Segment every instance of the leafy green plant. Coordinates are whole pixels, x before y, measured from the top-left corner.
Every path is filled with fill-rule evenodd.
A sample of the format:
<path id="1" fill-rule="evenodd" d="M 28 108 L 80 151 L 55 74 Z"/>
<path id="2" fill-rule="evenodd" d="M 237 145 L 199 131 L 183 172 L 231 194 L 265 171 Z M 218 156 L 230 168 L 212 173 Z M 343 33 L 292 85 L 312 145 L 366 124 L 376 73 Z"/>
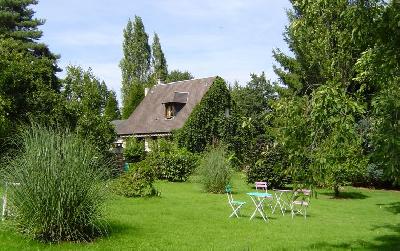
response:
<path id="1" fill-rule="evenodd" d="M 283 162 L 285 161 L 282 149 L 277 145 L 273 145 L 267 147 L 262 153 L 259 160 L 252 164 L 248 166 L 245 170 L 247 178 L 247 183 L 253 183 L 257 181 L 264 181 L 268 182 L 268 187 L 275 188 L 281 188 L 289 183 L 290 179 L 284 167 L 285 166 Z"/>
<path id="2" fill-rule="evenodd" d="M 106 163 L 91 144 L 74 134 L 46 129 L 35 125 L 21 133 L 21 140 L 20 153 L 9 160 L 3 174 L 6 181 L 20 184 L 8 187 L 8 197 L 15 211 L 15 224 L 20 231 L 33 238 L 48 242 L 75 241 L 88 241 L 99 235 L 107 233 L 107 227 L 102 218 L 103 203 L 107 197 L 103 179 L 106 173 Z"/>
<path id="3" fill-rule="evenodd" d="M 138 140 L 134 137 L 131 137 L 127 139 L 123 154 L 127 162 L 138 162 L 144 159 L 145 157 L 145 150 L 144 141 L 140 141 Z"/>
<path id="4" fill-rule="evenodd" d="M 226 185 L 228 185 L 232 176 L 232 172 L 230 164 L 226 156 L 225 148 L 221 147 L 215 147 L 217 148 L 212 148 L 205 152 L 200 161 L 197 171 L 199 175 L 200 182 L 202 183 L 203 187 L 206 192 L 217 193 L 224 193 Z"/>
<path id="5" fill-rule="evenodd" d="M 178 147 L 174 142 L 163 139 L 153 142 L 151 149 L 152 149 L 148 158 L 154 168 L 157 179 L 164 179 L 170 181 L 186 181 L 195 168 L 197 164 L 197 159 L 196 155 L 190 152 L 186 148 Z"/>
<path id="6" fill-rule="evenodd" d="M 130 170 L 126 173 L 123 174 L 112 183 L 112 189 L 116 194 L 121 195 L 127 197 L 136 197 L 153 196 L 158 194 L 156 189 L 154 188 L 153 184 L 155 177 L 154 171 L 150 165 L 148 161 L 143 161 L 130 165 Z"/>
<path id="7" fill-rule="evenodd" d="M 182 128 L 176 131 L 174 135 L 179 145 L 185 147 L 192 152 L 200 152 L 204 150 L 206 146 L 217 142 L 221 140 L 224 141 L 235 133 L 230 130 L 231 119 L 226 117 L 230 117 L 226 113 L 227 109 L 231 109 L 232 104 L 230 93 L 223 78 L 217 77 L 198 105 L 194 109 Z"/>

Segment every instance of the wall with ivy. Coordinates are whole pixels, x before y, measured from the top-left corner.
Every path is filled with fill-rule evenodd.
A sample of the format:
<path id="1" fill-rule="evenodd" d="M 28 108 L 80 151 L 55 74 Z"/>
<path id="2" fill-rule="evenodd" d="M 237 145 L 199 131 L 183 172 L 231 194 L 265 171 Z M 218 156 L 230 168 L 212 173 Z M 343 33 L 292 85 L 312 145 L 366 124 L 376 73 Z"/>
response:
<path id="1" fill-rule="evenodd" d="M 232 115 L 232 103 L 230 93 L 225 82 L 222 78 L 217 77 L 198 105 L 194 109 L 183 127 L 175 132 L 174 136 L 180 146 L 184 146 L 189 150 L 193 152 L 200 152 L 204 150 L 207 145 L 215 144 L 221 141 L 228 142 L 235 130 L 232 130 L 233 124 Z M 227 117 L 225 113 L 226 109 L 230 110 L 231 114 Z"/>

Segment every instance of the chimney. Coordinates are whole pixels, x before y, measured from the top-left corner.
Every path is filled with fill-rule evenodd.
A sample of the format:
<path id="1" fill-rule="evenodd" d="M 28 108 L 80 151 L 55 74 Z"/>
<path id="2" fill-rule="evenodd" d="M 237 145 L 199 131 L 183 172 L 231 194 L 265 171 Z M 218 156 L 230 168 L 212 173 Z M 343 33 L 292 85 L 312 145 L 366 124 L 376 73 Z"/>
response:
<path id="1" fill-rule="evenodd" d="M 144 95 L 147 96 L 149 89 L 147 86 L 144 90 Z"/>

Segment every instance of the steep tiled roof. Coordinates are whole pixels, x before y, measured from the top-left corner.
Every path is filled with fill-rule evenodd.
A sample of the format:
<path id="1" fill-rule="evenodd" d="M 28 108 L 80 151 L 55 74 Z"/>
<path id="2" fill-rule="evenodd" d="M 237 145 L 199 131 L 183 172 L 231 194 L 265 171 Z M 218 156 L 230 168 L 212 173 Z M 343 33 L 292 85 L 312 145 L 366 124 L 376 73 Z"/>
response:
<path id="1" fill-rule="evenodd" d="M 151 88 L 148 93 L 129 118 L 121 123 L 116 125 L 117 135 L 141 135 L 170 133 L 172 130 L 181 128 L 189 116 L 193 109 L 201 100 L 215 79 L 215 77 L 180 81 L 167 84 L 159 84 Z M 178 114 L 171 119 L 165 119 L 165 104 L 170 102 L 185 104 Z"/>

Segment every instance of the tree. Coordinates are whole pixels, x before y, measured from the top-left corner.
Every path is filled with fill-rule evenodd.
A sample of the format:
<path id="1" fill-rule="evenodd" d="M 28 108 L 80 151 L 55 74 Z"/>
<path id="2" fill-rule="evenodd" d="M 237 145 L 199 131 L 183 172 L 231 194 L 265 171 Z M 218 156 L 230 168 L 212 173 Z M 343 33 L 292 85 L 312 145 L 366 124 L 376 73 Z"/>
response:
<path id="1" fill-rule="evenodd" d="M 122 107 L 122 119 L 127 119 L 133 112 L 143 99 L 144 97 L 144 89 L 143 85 L 136 83 L 134 83 L 131 87 L 127 97 L 125 98 L 130 101 L 126 103 L 126 105 Z"/>
<path id="2" fill-rule="evenodd" d="M 15 125 L 27 122 L 31 118 L 43 122 L 55 121 L 60 107 L 59 82 L 55 74 L 54 68 L 55 60 L 45 57 L 38 57 L 25 47 L 23 42 L 9 38 L 0 40 L 0 97 L 6 105 L 3 108 L 8 120 Z"/>
<path id="3" fill-rule="evenodd" d="M 189 80 L 194 78 L 192 74 L 189 72 L 188 71 L 172 70 L 168 75 L 166 81 L 167 83 L 174 82 L 178 81 Z"/>
<path id="4" fill-rule="evenodd" d="M 131 96 L 131 89 L 135 84 L 144 85 L 148 80 L 150 69 L 151 50 L 148 41 L 148 36 L 146 32 L 141 18 L 136 15 L 133 23 L 130 19 L 124 31 L 123 52 L 124 56 L 120 62 L 120 66 L 122 73 L 122 99 L 123 107 L 132 107 L 132 102 L 135 102 L 137 98 L 129 99 L 128 96 Z"/>
<path id="5" fill-rule="evenodd" d="M 286 29 L 285 38 L 295 57 L 287 56 L 278 50 L 274 52 L 274 57 L 283 68 L 275 67 L 275 71 L 286 88 L 280 88 L 281 99 L 273 104 L 274 114 L 272 131 L 276 141 L 283 147 L 286 152 L 288 167 L 296 183 L 324 185 L 334 188 L 336 197 L 339 192 L 339 186 L 351 181 L 355 173 L 363 170 L 367 164 L 363 146 L 363 140 L 360 134 L 358 124 L 365 114 L 365 104 L 366 98 L 373 90 L 355 81 L 356 73 L 354 66 L 359 56 L 374 43 L 375 23 L 379 18 L 382 6 L 380 1 L 349 1 L 345 0 L 335 1 L 310 1 L 291 0 L 293 10 L 288 12 L 290 24 Z"/>
<path id="6" fill-rule="evenodd" d="M 270 102 L 276 98 L 275 89 L 263 72 L 261 75 L 251 74 L 251 80 L 245 86 L 241 86 L 236 82 L 231 91 L 231 95 L 234 102 L 239 120 L 240 126 L 235 136 L 235 140 L 236 148 L 240 148 L 240 151 L 236 151 L 236 156 L 239 166 L 245 170 L 250 183 L 256 180 L 267 180 L 273 186 L 281 186 L 284 180 L 282 170 L 277 170 L 276 166 L 279 166 L 280 148 L 273 145 L 270 135 L 266 133 L 267 125 L 266 117 L 271 111 Z"/>
<path id="7" fill-rule="evenodd" d="M 269 102 L 275 98 L 275 91 L 274 87 L 266 77 L 263 71 L 259 76 L 256 74 L 250 74 L 251 80 L 243 87 L 236 84 L 233 88 L 231 92 L 232 97 L 236 104 L 240 114 L 246 117 L 255 119 L 260 118 L 266 115 L 266 113 L 270 111 Z"/>
<path id="8" fill-rule="evenodd" d="M 115 134 L 114 129 L 110 122 L 111 118 L 105 115 L 105 107 L 107 103 L 107 100 L 110 95 L 104 83 L 99 81 L 92 73 L 90 69 L 86 71 L 79 67 L 71 66 L 67 66 L 67 75 L 63 82 L 64 91 L 62 93 L 66 101 L 66 112 L 69 116 L 69 126 L 79 134 L 93 143 L 100 151 L 104 152 L 108 151 L 110 144 L 115 140 Z"/>
<path id="9" fill-rule="evenodd" d="M 371 97 L 371 108 L 368 119 L 369 125 L 368 145 L 370 146 L 371 162 L 376 165 L 385 172 L 387 179 L 397 184 L 400 184 L 400 116 L 398 112 L 400 108 L 400 42 L 400 31 L 399 27 L 400 21 L 400 3 L 397 1 L 391 1 L 384 9 L 381 16 L 376 22 L 376 40 L 374 46 L 364 52 L 357 62 L 356 66 L 357 76 L 355 79 L 361 86 L 377 90 Z"/>
<path id="10" fill-rule="evenodd" d="M 118 107 L 118 101 L 117 101 L 115 92 L 111 90 L 110 92 L 109 90 L 106 100 L 106 102 L 104 110 L 104 116 L 108 118 L 111 121 L 120 119 L 121 117 L 120 111 Z"/>
<path id="11" fill-rule="evenodd" d="M 158 35 L 156 32 L 154 35 L 152 47 L 152 57 L 153 73 L 155 75 L 156 79 L 161 79 L 159 80 L 165 81 L 168 75 L 167 64 L 164 54 L 162 50 Z"/>
<path id="12" fill-rule="evenodd" d="M 0 39 L 11 38 L 23 42 L 24 46 L 32 50 L 35 56 L 45 56 L 54 59 L 58 57 L 50 52 L 46 44 L 37 42 L 42 36 L 42 31 L 37 28 L 45 23 L 45 20 L 34 18 L 35 12 L 30 7 L 31 5 L 35 5 L 39 2 L 36 0 L 27 0 L 23 1 L 15 0 L 0 1 Z M 53 66 L 58 69 L 56 65 Z"/>

